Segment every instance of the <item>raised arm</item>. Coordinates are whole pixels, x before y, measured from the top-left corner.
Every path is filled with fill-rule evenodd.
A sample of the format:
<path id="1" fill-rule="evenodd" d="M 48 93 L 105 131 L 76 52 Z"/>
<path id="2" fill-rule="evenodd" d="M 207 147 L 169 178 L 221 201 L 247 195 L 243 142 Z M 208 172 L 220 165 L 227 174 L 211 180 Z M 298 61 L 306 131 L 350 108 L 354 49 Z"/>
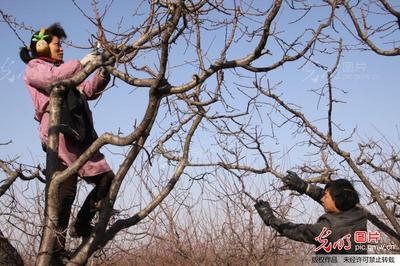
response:
<path id="1" fill-rule="evenodd" d="M 50 86 L 53 82 L 63 80 L 71 77 L 83 69 L 82 65 L 79 60 L 71 60 L 58 66 L 56 66 L 51 63 L 38 59 L 33 59 L 28 63 L 25 75 L 25 79 L 28 84 L 33 87 L 45 92 L 47 94 L 49 94 L 51 89 Z M 106 87 L 110 79 L 110 75 L 106 72 L 99 70 L 94 76 L 93 78 L 86 80 L 76 87 L 90 100 L 96 99 Z"/>
<path id="2" fill-rule="evenodd" d="M 272 227 L 281 234 L 293 240 L 311 244 L 315 244 L 316 242 L 315 238 L 320 234 L 324 226 L 330 228 L 327 219 L 320 220 L 315 224 L 298 224 L 294 223 L 275 217 L 271 208 L 268 202 L 260 200 L 254 205 L 256 209 L 266 225 Z"/>
<path id="3" fill-rule="evenodd" d="M 307 184 L 307 188 L 305 194 L 307 195 L 322 205 L 322 204 L 321 200 L 324 194 L 324 190 L 321 188 L 313 184 Z"/>
<path id="4" fill-rule="evenodd" d="M 54 64 L 38 59 L 32 59 L 27 65 L 25 76 L 25 81 L 31 86 L 38 89 L 43 91 L 49 94 L 51 89 L 50 86 L 53 82 L 62 80 L 71 77 L 82 69 L 81 63 L 77 60 L 72 60 L 62 64 L 59 66 L 55 66 Z"/>

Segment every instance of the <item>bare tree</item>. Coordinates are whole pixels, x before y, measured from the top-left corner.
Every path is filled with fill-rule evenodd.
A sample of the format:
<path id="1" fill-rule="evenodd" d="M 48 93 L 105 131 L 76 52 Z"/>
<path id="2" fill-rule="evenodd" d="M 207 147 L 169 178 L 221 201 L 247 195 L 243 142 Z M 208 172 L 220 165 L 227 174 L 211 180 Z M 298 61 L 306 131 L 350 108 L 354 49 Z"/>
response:
<path id="1" fill-rule="evenodd" d="M 223 245 L 229 245 L 243 251 L 237 261 L 249 261 L 260 264 L 267 260 L 266 254 L 283 254 L 276 244 L 287 245 L 268 232 L 258 237 L 254 230 L 263 230 L 252 216 L 252 203 L 260 196 L 266 195 L 275 199 L 277 206 L 287 205 L 287 195 L 279 191 L 277 182 L 288 168 L 281 163 L 291 152 L 274 150 L 270 142 L 284 141 L 278 132 L 290 131 L 296 140 L 294 146 L 309 145 L 309 151 L 305 154 L 312 159 L 297 167 L 309 182 L 326 183 L 332 174 L 349 175 L 358 182 L 372 205 L 368 208 L 375 223 L 395 241 L 399 240 L 400 228 L 396 211 L 399 203 L 399 152 L 395 145 L 375 140 L 361 141 L 352 130 L 346 136 L 335 117 L 335 109 L 340 102 L 340 90 L 335 87 L 334 80 L 343 52 L 371 51 L 379 55 L 398 56 L 399 11 L 387 1 L 341 1 L 275 0 L 270 3 L 253 1 L 163 1 L 159 0 L 138 2 L 136 16 L 142 21 L 138 25 L 107 28 L 102 22 L 113 2 L 101 10 L 94 0 L 92 13 L 82 9 L 76 1 L 71 1 L 98 30 L 91 41 L 100 43 L 104 51 L 98 59 L 85 67 L 84 71 L 69 79 L 52 84 L 48 151 L 46 165 L 46 207 L 37 264 L 48 265 L 56 238 L 55 229 L 57 225 L 58 189 L 62 182 L 78 172 L 79 168 L 96 152 L 104 146 L 118 146 L 126 149 L 107 198 L 102 202 L 95 227 L 88 240 L 71 248 L 72 256 L 67 265 L 85 265 L 91 256 L 96 257 L 121 232 L 130 232 L 146 223 L 154 224 L 164 223 L 169 234 L 159 234 L 156 228 L 149 226 L 144 232 L 133 234 L 136 241 L 140 234 L 160 243 L 173 243 L 174 250 L 182 259 L 182 263 L 203 263 L 210 255 L 216 262 L 233 254 L 224 254 Z M 59 109 L 64 91 L 81 82 L 102 65 L 115 77 L 113 83 L 148 91 L 148 99 L 145 114 L 127 135 L 104 133 L 68 168 L 60 172 L 56 171 L 58 163 Z M 322 117 L 309 116 L 295 103 L 287 102 L 281 83 L 272 74 L 296 62 L 302 67 L 309 63 L 326 73 L 326 84 L 315 91 L 320 101 L 326 104 Z M 217 245 L 202 255 L 195 250 L 205 244 L 200 235 L 190 207 L 184 208 L 190 185 L 181 196 L 176 188 L 182 179 L 207 191 L 203 197 L 221 201 L 226 211 L 226 225 L 219 227 L 215 236 L 210 229 L 203 234 Z M 128 192 L 125 183 L 135 179 L 141 180 L 139 202 L 131 203 L 121 214 L 115 215 L 115 203 Z M 185 209 L 191 224 L 186 229 L 174 218 L 175 209 Z M 255 189 L 257 175 L 267 176 L 273 184 L 264 184 L 265 191 Z M 6 190 L 17 177 L 25 177 L 2 166 L 7 175 Z M 166 207 L 165 199 L 170 196 L 177 206 Z M 368 20 L 376 16 L 384 17 L 380 25 Z M 14 22 L 2 12 L 4 21 L 15 28 Z M 320 63 L 319 58 L 327 58 L 335 62 L 327 64 Z M 348 142 L 356 143 L 358 150 L 346 146 Z M 384 180 L 392 185 L 392 189 L 378 181 Z M 289 208 L 280 208 L 278 212 L 287 214 Z M 341 39 L 343 34 L 349 34 L 348 39 Z M 260 237 L 263 245 L 257 245 Z M 290 18 L 289 23 L 281 17 Z"/>
<path id="2" fill-rule="evenodd" d="M 36 166 L 36 170 L 33 166 L 29 168 L 20 164 L 12 163 L 13 159 L 7 162 L 0 160 L 0 167 L 5 174 L 5 178 L 2 180 L 2 184 L 0 187 L 0 196 L 4 201 L 4 196 L 9 189 L 15 181 L 19 178 L 23 180 L 28 181 L 37 178 L 43 182 L 44 181 L 40 174 L 40 168 Z M 10 242 L 4 235 L 0 229 L 0 264 L 7 265 L 23 265 L 23 261 L 19 253 Z M 18 214 L 18 209 L 11 207 L 11 211 Z M 14 198 L 14 196 L 11 197 Z"/>

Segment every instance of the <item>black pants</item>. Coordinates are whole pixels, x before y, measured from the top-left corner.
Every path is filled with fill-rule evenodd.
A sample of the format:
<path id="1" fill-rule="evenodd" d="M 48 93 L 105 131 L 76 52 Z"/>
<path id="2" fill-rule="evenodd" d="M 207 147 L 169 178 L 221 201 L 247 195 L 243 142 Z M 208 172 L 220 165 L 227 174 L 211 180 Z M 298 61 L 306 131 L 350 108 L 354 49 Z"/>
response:
<path id="1" fill-rule="evenodd" d="M 110 188 L 112 180 L 115 176 L 113 172 L 110 171 L 105 173 L 94 176 L 87 177 L 83 177 L 84 180 L 96 186 L 93 189 L 87 197 L 82 207 L 78 213 L 75 225 L 78 235 L 84 237 L 90 234 L 92 229 L 91 222 L 96 212 L 96 206 L 107 194 Z M 59 200 L 60 203 L 58 215 L 59 221 L 57 231 L 58 238 L 55 250 L 64 250 L 68 225 L 71 212 L 71 208 L 76 195 L 77 183 L 77 176 L 72 176 L 60 185 Z"/>

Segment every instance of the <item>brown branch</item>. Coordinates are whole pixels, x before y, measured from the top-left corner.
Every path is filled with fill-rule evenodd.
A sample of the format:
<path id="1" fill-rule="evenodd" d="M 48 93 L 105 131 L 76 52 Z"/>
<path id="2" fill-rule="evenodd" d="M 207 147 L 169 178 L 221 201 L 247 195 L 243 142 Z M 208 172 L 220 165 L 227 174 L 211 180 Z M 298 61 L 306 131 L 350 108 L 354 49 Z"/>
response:
<path id="1" fill-rule="evenodd" d="M 396 10 L 385 0 L 379 0 L 386 9 L 387 10 L 393 15 L 397 17 L 399 20 L 400 18 L 400 12 Z"/>
<path id="2" fill-rule="evenodd" d="M 390 161 L 391 159 L 391 164 L 389 167 L 385 167 L 383 162 L 380 166 L 374 163 L 373 162 L 374 158 L 361 158 L 363 153 L 363 149 L 362 145 L 359 145 L 360 148 L 362 152 L 357 160 L 357 164 L 360 165 L 366 164 L 372 168 L 375 172 L 381 172 L 385 173 L 391 177 L 398 182 L 400 182 L 400 176 L 394 172 L 396 164 L 400 162 L 400 159 L 395 156 L 391 156 Z"/>
<path id="3" fill-rule="evenodd" d="M 285 63 L 288 62 L 295 61 L 305 56 L 306 52 L 309 51 L 318 38 L 322 31 L 324 29 L 331 25 L 333 19 L 335 14 L 335 8 L 333 7 L 330 15 L 328 19 L 325 23 L 320 24 L 318 28 L 315 32 L 310 40 L 306 44 L 304 49 L 293 56 L 289 56 L 285 54 L 281 60 L 267 67 L 254 67 L 249 64 L 248 64 L 242 67 L 246 69 L 253 72 L 268 72 L 277 68 L 281 66 Z M 288 51 L 292 48 L 290 47 L 289 47 Z"/>
<path id="4" fill-rule="evenodd" d="M 344 5 L 348 14 L 349 14 L 355 28 L 359 37 L 361 38 L 363 42 L 369 46 L 374 52 L 380 55 L 387 56 L 395 56 L 400 55 L 400 48 L 395 48 L 392 50 L 384 50 L 375 45 L 370 39 L 368 35 L 364 32 L 362 30 L 352 9 L 349 4 L 350 3 L 347 0 L 343 1 L 343 5 Z"/>
<path id="5" fill-rule="evenodd" d="M 171 88 L 167 88 L 164 93 L 174 94 L 175 93 L 182 93 L 187 91 L 204 82 L 208 78 L 215 73 L 223 69 L 248 66 L 251 62 L 263 55 L 262 51 L 264 48 L 268 39 L 270 33 L 270 29 L 272 22 L 275 18 L 280 9 L 283 0 L 275 0 L 273 6 L 264 22 L 263 33 L 257 46 L 252 53 L 248 55 L 241 59 L 234 60 L 225 62 L 225 60 L 219 59 L 212 65 L 207 69 L 203 70 L 200 75 L 194 75 L 192 81 L 186 84 L 179 86 L 175 86 Z M 221 54 L 224 56 L 224 53 Z"/>
<path id="6" fill-rule="evenodd" d="M 6 14 L 0 9 L 0 13 L 4 20 L 4 21 L 14 33 L 21 42 L 22 43 L 24 47 L 30 47 L 26 45 L 22 38 L 21 38 L 12 24 L 17 24 L 16 22 L 12 22 L 11 20 L 11 16 Z"/>
<path id="7" fill-rule="evenodd" d="M 33 174 L 31 171 L 29 176 L 26 176 L 23 172 L 27 169 L 23 170 L 21 164 L 19 168 L 20 169 L 15 169 L 13 170 L 7 165 L 8 163 L 2 160 L 0 160 L 0 168 L 5 172 L 7 176 L 5 180 L 1 181 L 4 183 L 0 186 L 0 197 L 8 190 L 11 185 L 15 182 L 18 177 L 23 180 L 26 181 L 32 180 L 36 178 L 41 182 L 43 183 L 47 182 L 40 176 L 40 170 L 39 165 Z"/>
<path id="8" fill-rule="evenodd" d="M 357 165 L 351 157 L 349 152 L 342 150 L 336 142 L 326 136 L 321 132 L 301 113 L 295 110 L 282 101 L 278 96 L 274 94 L 270 91 L 261 90 L 263 94 L 270 98 L 274 99 L 276 102 L 286 110 L 291 113 L 297 118 L 301 120 L 304 127 L 308 128 L 316 135 L 326 143 L 327 143 L 332 150 L 338 155 L 342 157 L 347 163 L 353 171 L 360 179 L 365 186 L 370 192 L 372 197 L 378 204 L 381 209 L 397 232 L 400 232 L 400 226 L 393 214 L 386 205 L 385 201 L 383 199 L 380 195 L 380 193 L 371 183 L 367 177 L 362 170 L 357 167 Z"/>
<path id="9" fill-rule="evenodd" d="M 4 161 L 0 160 L 0 168 L 6 173 L 7 177 L 3 182 L 4 182 L 0 187 L 0 197 L 8 190 L 11 185 L 15 182 L 19 175 L 18 172 L 14 171 L 11 170 Z"/>
<path id="10" fill-rule="evenodd" d="M 0 143 L 0 146 L 4 145 L 8 145 L 12 143 L 12 140 L 10 140 L 4 143 Z"/>
<path id="11" fill-rule="evenodd" d="M 328 117 L 328 132 L 327 137 L 331 139 L 332 139 L 332 114 L 333 104 L 334 98 L 333 100 L 332 83 L 332 78 L 336 71 L 340 61 L 342 50 L 342 39 L 340 39 L 338 51 L 338 53 L 335 64 L 331 70 L 327 71 L 328 88 L 329 98 Z"/>
<path id="12" fill-rule="evenodd" d="M 143 209 L 139 212 L 133 216 L 129 218 L 116 221 L 104 234 L 103 238 L 97 243 L 97 246 L 102 247 L 110 240 L 120 231 L 125 228 L 135 225 L 142 220 L 148 216 L 156 207 L 160 205 L 162 201 L 166 198 L 173 189 L 176 184 L 179 180 L 183 172 L 187 165 L 189 153 L 190 146 L 192 138 L 196 130 L 202 119 L 202 116 L 197 116 L 194 121 L 189 131 L 184 144 L 183 154 L 174 174 L 171 178 L 168 183 L 152 201 Z M 74 258 L 71 262 L 76 262 Z"/>

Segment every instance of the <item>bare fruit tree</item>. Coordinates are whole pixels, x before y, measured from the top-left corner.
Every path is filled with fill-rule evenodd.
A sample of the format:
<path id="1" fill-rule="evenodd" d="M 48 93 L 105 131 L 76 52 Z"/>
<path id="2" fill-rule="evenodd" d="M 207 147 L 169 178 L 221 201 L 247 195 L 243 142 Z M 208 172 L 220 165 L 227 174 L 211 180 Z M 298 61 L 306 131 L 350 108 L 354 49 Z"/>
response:
<path id="1" fill-rule="evenodd" d="M 400 164 L 398 145 L 381 139 L 360 139 L 355 129 L 342 128 L 334 112 L 342 106 L 347 90 L 337 87 L 335 79 L 341 60 L 349 54 L 368 53 L 389 56 L 399 56 L 399 9 L 392 1 L 380 0 L 352 1 L 339 0 L 311 1 L 307 0 L 241 1 L 202 0 L 194 1 L 141 1 L 135 4 L 135 25 L 120 24 L 109 27 L 103 22 L 113 8 L 113 1 L 101 8 L 94 0 L 91 10 L 85 10 L 72 0 L 83 16 L 97 28 L 90 41 L 94 49 L 99 42 L 104 51 L 81 72 L 73 77 L 51 85 L 49 145 L 46 164 L 46 205 L 37 265 L 48 265 L 56 238 L 58 191 L 61 183 L 75 174 L 88 159 L 103 147 L 123 147 L 123 154 L 109 193 L 101 206 L 94 229 L 87 241 L 71 246 L 72 255 L 67 265 L 83 265 L 119 240 L 122 232 L 141 243 L 172 243 L 185 263 L 203 263 L 209 261 L 223 261 L 233 255 L 222 248 L 226 245 L 234 246 L 244 254 L 235 261 L 261 263 L 271 258 L 265 254 L 280 254 L 289 244 L 268 232 L 253 215 L 253 202 L 260 197 L 269 197 L 281 214 L 288 214 L 293 199 L 279 189 L 279 180 L 288 169 L 283 160 L 293 156 L 310 158 L 293 166 L 309 182 L 325 184 L 334 175 L 344 176 L 358 183 L 372 221 L 398 245 L 400 230 L 398 219 Z M 80 83 L 102 65 L 114 78 L 107 98 L 116 86 L 145 90 L 148 94 L 146 103 L 131 103 L 146 105 L 144 114 L 132 125 L 129 133 L 104 133 L 67 169 L 57 173 L 59 108 L 65 90 Z M 283 82 L 291 76 L 284 71 L 295 65 L 300 72 L 307 64 L 324 73 L 324 83 L 319 88 L 309 88 L 315 99 L 308 102 L 288 96 L 292 91 Z M 0 189 L 6 191 L 18 177 L 24 180 L 38 179 L 44 181 L 40 168 L 17 164 L 5 159 L 0 162 L 6 178 Z M 204 206 L 199 199 L 219 202 L 226 215 L 216 215 L 226 222 L 201 230 L 198 224 L 213 224 L 206 218 L 219 211 L 209 207 L 208 214 L 197 216 L 192 208 Z M 137 201 L 127 203 L 126 208 L 116 214 L 119 204 L 134 188 Z M 2 12 L 4 22 L 14 29 L 24 29 L 24 25 Z M 274 143 L 287 141 L 293 145 L 287 151 L 279 151 Z M 169 233 L 164 235 L 158 225 L 163 223 Z M 216 243 L 212 248 L 204 246 L 208 240 Z M 186 213 L 181 220 L 175 218 L 178 213 Z M 196 253 L 199 247 L 205 248 L 203 255 Z M 311 102 L 320 108 L 308 109 Z M 139 235 L 151 240 L 141 242 Z M 180 226 L 183 220 L 188 226 Z"/>

